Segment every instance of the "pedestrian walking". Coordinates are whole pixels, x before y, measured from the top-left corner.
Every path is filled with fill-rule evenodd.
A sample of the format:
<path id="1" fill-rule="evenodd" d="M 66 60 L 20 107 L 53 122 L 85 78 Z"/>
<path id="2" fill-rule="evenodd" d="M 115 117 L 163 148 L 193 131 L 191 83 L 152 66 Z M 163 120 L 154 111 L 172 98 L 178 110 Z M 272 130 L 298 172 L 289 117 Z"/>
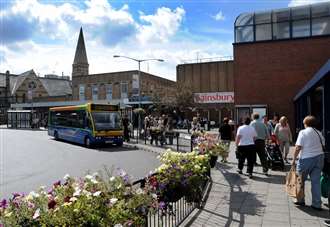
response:
<path id="1" fill-rule="evenodd" d="M 129 137 L 129 120 L 127 115 L 125 115 L 122 122 L 124 131 L 124 141 L 125 141 L 129 142 L 130 138 Z"/>
<path id="2" fill-rule="evenodd" d="M 260 117 L 258 113 L 254 113 L 253 116 L 253 120 L 250 125 L 254 128 L 257 134 L 256 138 L 255 143 L 256 152 L 260 160 L 261 164 L 263 168 L 263 172 L 267 177 L 268 173 L 268 165 L 266 156 L 265 143 L 266 140 L 269 139 L 269 133 L 267 128 L 263 122 L 259 119 Z"/>
<path id="3" fill-rule="evenodd" d="M 224 118 L 223 121 L 223 123 L 219 129 L 219 138 L 223 143 L 228 145 L 229 146 L 232 139 L 232 128 L 229 124 L 229 120 L 228 118 Z M 227 156 L 223 156 L 221 161 L 226 163 L 227 161 Z"/>
<path id="4" fill-rule="evenodd" d="M 279 123 L 279 115 L 278 114 L 274 114 L 273 119 L 269 120 L 269 122 L 274 130 L 275 130 L 276 125 Z"/>
<path id="5" fill-rule="evenodd" d="M 192 122 L 191 125 L 191 131 L 194 132 L 200 131 L 201 127 L 200 123 L 199 122 L 197 117 L 194 117 Z"/>
<path id="6" fill-rule="evenodd" d="M 244 125 L 240 126 L 237 131 L 236 140 L 235 140 L 239 155 L 238 162 L 238 173 L 241 174 L 244 166 L 245 161 L 247 158 L 247 172 L 250 178 L 252 178 L 253 174 L 253 170 L 256 157 L 255 140 L 257 138 L 257 134 L 255 130 L 252 126 L 250 126 L 251 121 L 249 117 L 247 117 L 244 121 Z"/>
<path id="7" fill-rule="evenodd" d="M 273 126 L 272 125 L 268 120 L 268 118 L 265 114 L 263 117 L 263 122 L 265 125 L 268 131 L 269 136 L 271 136 L 273 134 L 274 130 Z"/>
<path id="8" fill-rule="evenodd" d="M 322 210 L 321 205 L 321 187 L 320 182 L 321 172 L 323 168 L 324 162 L 324 156 L 321 141 L 324 145 L 324 138 L 321 133 L 321 132 L 314 128 L 316 124 L 316 120 L 314 116 L 308 116 L 304 118 L 303 123 L 305 128 L 299 132 L 298 137 L 296 143 L 295 150 L 293 158 L 292 165 L 296 165 L 296 160 L 298 157 L 297 166 L 297 170 L 298 174 L 302 176 L 302 181 L 303 187 L 308 175 L 311 180 L 312 208 L 318 210 Z M 296 205 L 304 206 L 305 204 L 304 197 L 300 200 L 295 202 Z"/>
<path id="9" fill-rule="evenodd" d="M 288 123 L 288 119 L 284 116 L 282 116 L 279 121 L 279 122 L 275 127 L 274 133 L 276 136 L 279 142 L 280 147 L 284 161 L 287 163 L 289 163 L 287 159 L 290 147 L 290 143 L 292 143 L 292 135 L 289 124 Z"/>

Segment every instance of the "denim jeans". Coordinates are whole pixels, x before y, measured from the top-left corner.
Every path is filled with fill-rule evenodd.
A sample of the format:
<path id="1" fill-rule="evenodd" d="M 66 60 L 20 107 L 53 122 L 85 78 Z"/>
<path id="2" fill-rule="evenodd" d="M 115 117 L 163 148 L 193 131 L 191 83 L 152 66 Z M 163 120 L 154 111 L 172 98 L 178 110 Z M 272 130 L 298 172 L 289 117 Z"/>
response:
<path id="1" fill-rule="evenodd" d="M 319 208 L 321 207 L 321 189 L 320 182 L 321 172 L 323 168 L 324 162 L 324 155 L 322 154 L 311 158 L 301 159 L 299 159 L 297 163 L 297 170 L 298 174 L 301 174 L 303 179 L 303 184 L 304 186 L 308 175 L 310 176 L 311 182 L 312 202 L 312 206 Z M 304 202 L 304 200 L 300 201 L 298 202 Z"/>

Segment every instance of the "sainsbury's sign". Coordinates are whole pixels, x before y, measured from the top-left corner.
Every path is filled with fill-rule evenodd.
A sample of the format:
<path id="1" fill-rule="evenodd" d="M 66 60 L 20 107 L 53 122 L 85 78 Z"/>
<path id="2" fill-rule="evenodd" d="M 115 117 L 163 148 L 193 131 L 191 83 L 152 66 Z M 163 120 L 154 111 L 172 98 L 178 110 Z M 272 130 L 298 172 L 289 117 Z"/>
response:
<path id="1" fill-rule="evenodd" d="M 197 103 L 234 103 L 234 92 L 215 92 L 211 93 L 194 93 L 194 102 Z"/>

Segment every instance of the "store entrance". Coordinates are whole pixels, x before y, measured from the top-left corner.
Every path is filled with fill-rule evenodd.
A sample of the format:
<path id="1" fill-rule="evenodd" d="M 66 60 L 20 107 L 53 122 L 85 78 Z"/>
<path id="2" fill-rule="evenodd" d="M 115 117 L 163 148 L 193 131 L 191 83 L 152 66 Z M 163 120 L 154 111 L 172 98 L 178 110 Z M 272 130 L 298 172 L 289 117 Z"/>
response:
<path id="1" fill-rule="evenodd" d="M 310 114 L 314 116 L 317 120 L 317 124 L 316 127 L 318 130 L 323 131 L 325 127 L 324 122 L 325 122 L 324 115 L 324 87 L 322 86 L 320 86 L 316 88 L 315 89 L 310 95 L 309 98 L 309 106 Z"/>

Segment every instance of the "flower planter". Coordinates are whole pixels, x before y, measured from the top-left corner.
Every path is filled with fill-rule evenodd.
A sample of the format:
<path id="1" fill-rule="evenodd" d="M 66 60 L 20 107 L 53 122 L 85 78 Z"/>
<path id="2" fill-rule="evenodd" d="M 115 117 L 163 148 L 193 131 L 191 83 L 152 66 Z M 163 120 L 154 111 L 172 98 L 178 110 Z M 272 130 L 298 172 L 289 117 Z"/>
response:
<path id="1" fill-rule="evenodd" d="M 214 168 L 216 164 L 216 162 L 218 158 L 218 156 L 215 156 L 211 155 L 210 158 L 210 164 L 211 168 Z"/>

